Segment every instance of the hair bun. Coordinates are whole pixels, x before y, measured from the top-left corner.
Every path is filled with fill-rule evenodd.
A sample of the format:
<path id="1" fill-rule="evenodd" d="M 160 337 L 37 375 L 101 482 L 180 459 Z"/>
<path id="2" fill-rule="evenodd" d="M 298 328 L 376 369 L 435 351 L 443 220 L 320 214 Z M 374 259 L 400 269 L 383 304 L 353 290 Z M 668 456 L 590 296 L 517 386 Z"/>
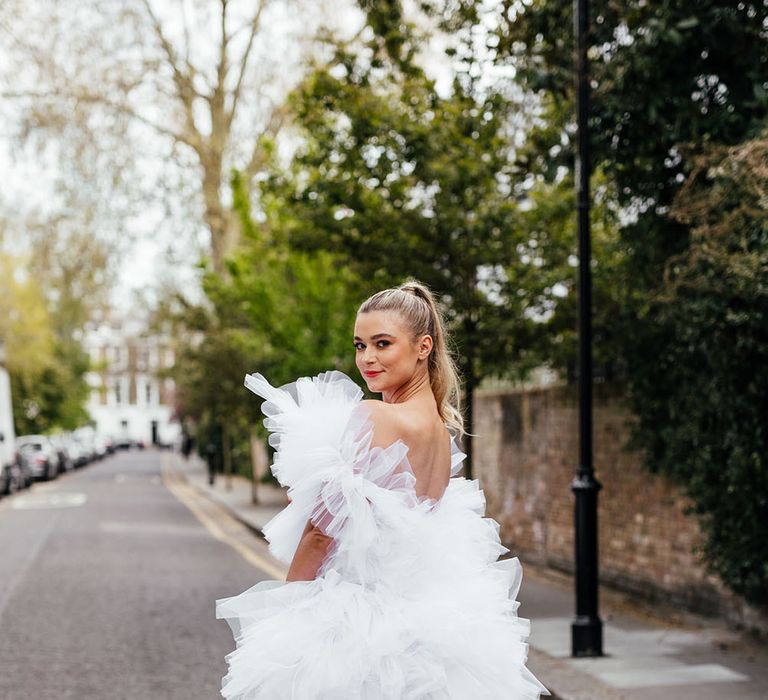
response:
<path id="1" fill-rule="evenodd" d="M 409 280 L 398 287 L 400 290 L 427 301 L 432 297 L 431 293 L 426 286 L 414 280 Z"/>

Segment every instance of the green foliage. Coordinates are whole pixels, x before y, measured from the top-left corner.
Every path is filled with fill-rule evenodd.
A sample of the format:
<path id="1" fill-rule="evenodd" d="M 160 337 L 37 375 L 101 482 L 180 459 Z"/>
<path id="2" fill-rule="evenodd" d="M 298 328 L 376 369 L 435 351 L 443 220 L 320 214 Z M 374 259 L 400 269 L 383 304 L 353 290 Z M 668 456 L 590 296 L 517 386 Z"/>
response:
<path id="1" fill-rule="evenodd" d="M 653 324 L 654 351 L 638 357 L 631 401 L 640 420 L 634 440 L 647 450 L 647 466 L 669 475 L 685 486 L 702 518 L 706 538 L 705 552 L 711 566 L 733 590 L 752 602 L 768 606 L 768 543 L 765 537 L 765 524 L 768 520 L 768 314 L 768 209 L 764 195 L 768 188 L 768 140 L 762 138 L 727 151 L 721 148 L 695 159 L 696 167 L 672 210 L 677 219 L 693 227 L 690 251 L 670 261 L 665 282 L 649 305 L 647 320 Z"/>
<path id="2" fill-rule="evenodd" d="M 537 361 L 528 353 L 536 342 L 538 327 L 533 316 L 545 312 L 552 284 L 567 257 L 568 245 L 560 241 L 561 230 L 539 232 L 558 243 L 545 249 L 555 257 L 548 260 L 543 252 L 531 261 L 529 229 L 520 224 L 521 215 L 511 190 L 514 181 L 506 123 L 510 104 L 498 93 L 471 93 L 457 81 L 452 96 L 442 98 L 421 72 L 400 73 L 395 66 L 372 66 L 363 59 L 340 54 L 334 67 L 312 73 L 293 96 L 293 108 L 304 139 L 288 173 L 281 173 L 264 185 L 263 201 L 291 211 L 297 223 L 290 230 L 291 245 L 307 251 L 337 251 L 372 291 L 413 276 L 430 285 L 443 300 L 465 378 L 472 386 L 488 373 L 522 372 Z"/>
<path id="3" fill-rule="evenodd" d="M 625 3 L 603 2 L 591 3 L 590 41 L 590 114 L 591 160 L 613 185 L 615 201 L 626 213 L 620 230 L 631 287 L 627 308 L 611 321 L 623 325 L 621 336 L 627 339 L 617 359 L 628 361 L 631 374 L 638 345 L 634 333 L 650 292 L 657 286 L 668 258 L 687 249 L 688 227 L 668 216 L 669 207 L 691 167 L 690 159 L 683 156 L 687 144 L 698 150 L 707 143 L 736 144 L 756 133 L 768 113 L 768 94 L 765 79 L 768 69 L 763 22 L 765 12 L 759 3 L 713 0 L 697 3 L 694 17 L 686 0 L 674 0 L 660 4 L 633 0 Z M 552 179 L 560 166 L 572 167 L 574 156 L 574 42 L 571 4 L 548 0 L 534 0 L 524 5 L 508 1 L 498 8 L 497 44 L 491 51 L 498 62 L 510 62 L 516 66 L 515 82 L 541 100 L 542 120 L 531 132 L 519 155 L 521 166 Z M 597 323 L 604 310 L 596 306 Z"/>
<path id="4" fill-rule="evenodd" d="M 618 243 L 602 263 L 596 253 L 594 321 L 598 353 L 610 365 L 625 367 L 632 401 L 641 423 L 634 444 L 646 450 L 648 466 L 674 476 L 692 495 L 707 532 L 706 552 L 711 565 L 732 588 L 754 601 L 765 602 L 765 548 L 756 531 L 765 520 L 764 457 L 764 438 L 758 424 L 766 406 L 754 391 L 756 368 L 764 364 L 764 290 L 752 258 L 735 251 L 739 246 L 756 256 L 764 233 L 744 245 L 743 236 L 754 230 L 755 207 L 721 230 L 715 257 L 713 240 L 702 241 L 692 215 L 669 215 L 677 194 L 707 144 L 738 144 L 756 133 L 768 114 L 764 10 L 758 3 L 712 0 L 697 3 L 694 16 L 688 2 L 647 3 L 634 0 L 624 3 L 592 2 L 590 27 L 591 133 L 592 163 L 607 184 L 611 207 L 622 212 Z M 574 169 L 574 47 L 572 5 L 552 0 L 534 0 L 525 4 L 508 0 L 493 10 L 498 28 L 488 50 L 496 62 L 515 65 L 515 82 L 538 100 L 542 114 L 517 156 L 521 168 L 552 182 L 561 168 Z M 737 196 L 733 180 L 705 188 L 710 206 L 706 221 L 721 218 Z M 435 2 L 459 28 L 477 22 L 478 2 Z M 552 324 L 565 329 L 575 324 L 574 298 L 568 295 L 558 304 Z M 569 354 L 560 352 L 560 364 Z"/>
<path id="5" fill-rule="evenodd" d="M 457 352 L 457 358 L 467 395 L 487 376 L 524 378 L 529 370 L 554 357 L 573 356 L 574 333 L 552 312 L 573 299 L 573 186 L 569 179 L 529 184 L 510 143 L 517 106 L 502 86 L 481 85 L 470 62 L 457 74 L 449 94 L 442 94 L 413 61 L 414 30 L 402 20 L 399 3 L 360 3 L 368 16 L 373 38 L 356 55 L 340 48 L 333 63 L 308 75 L 290 101 L 303 140 L 287 172 L 278 173 L 262 187 L 262 201 L 270 211 L 290 211 L 296 223 L 288 229 L 292 246 L 303 250 L 336 252 L 366 283 L 368 293 L 413 276 L 428 284 L 441 298 Z M 615 260 L 615 223 L 606 205 L 594 210 L 600 261 Z M 606 297 L 610 298 L 609 265 L 601 266 L 597 278 Z M 401 43 L 389 41 L 394 36 L 405 37 Z M 471 432 L 471 414 L 466 415 Z"/>
<path id="6" fill-rule="evenodd" d="M 73 430 L 88 422 L 89 416 L 85 407 L 90 392 L 84 376 L 89 368 L 89 359 L 77 342 L 56 340 L 53 357 L 40 371 L 32 373 L 11 372 L 11 381 L 15 428 L 17 435 L 47 433 L 57 429 Z"/>
<path id="7" fill-rule="evenodd" d="M 227 277 L 209 276 L 205 282 L 206 293 L 216 306 L 223 324 L 243 332 L 259 362 L 256 368 L 275 382 L 294 381 L 297 377 L 335 368 L 350 372 L 354 365 L 351 337 L 356 307 L 360 300 L 360 285 L 355 276 L 340 263 L 338 257 L 328 251 L 308 252 L 296 251 L 288 246 L 286 229 L 298 226 L 292 211 L 270 210 L 266 223 L 260 224 L 253 220 L 246 192 L 237 174 L 233 180 L 236 211 L 240 213 L 243 243 L 227 264 Z"/>
<path id="8" fill-rule="evenodd" d="M 4 345 L 7 358 L 6 365 L 12 375 L 32 375 L 40 372 L 53 361 L 54 338 L 51 319 L 43 292 L 33 276 L 29 275 L 24 260 L 18 257 L 0 253 L 0 340 Z"/>
<path id="9" fill-rule="evenodd" d="M 233 448 L 235 468 L 250 475 L 247 443 L 253 431 L 261 432 L 260 401 L 243 387 L 245 373 L 260 372 L 277 385 L 333 368 L 351 373 L 354 366 L 351 337 L 356 306 L 360 298 L 358 281 L 328 252 L 309 253 L 292 251 L 286 244 L 285 228 L 296 225 L 287 211 L 274 212 L 267 223 L 257 223 L 252 218 L 248 196 L 238 174 L 233 177 L 234 206 L 241 218 L 241 245 L 226 262 L 224 275 L 208 271 L 202 280 L 207 303 L 196 307 L 176 298 L 174 311 L 161 314 L 172 321 L 177 344 L 174 377 L 176 382 L 182 418 L 196 423 L 200 449 L 208 438 L 220 444 L 222 427 L 227 429 Z"/>
<path id="10" fill-rule="evenodd" d="M 45 295 L 23 259 L 3 254 L 0 258 L 0 340 L 4 343 L 7 356 L 6 362 L 11 382 L 15 430 L 17 434 L 44 433 L 56 428 L 73 429 L 89 420 L 85 409 L 88 393 L 85 375 L 89 368 L 88 358 L 72 335 L 72 327 L 65 334 L 61 330 L 61 325 Z"/>
<path id="11" fill-rule="evenodd" d="M 521 285 L 532 289 L 544 281 L 547 297 L 541 301 L 550 311 L 541 322 L 541 339 L 536 352 L 543 361 L 563 371 L 571 381 L 576 378 L 577 336 L 577 305 L 576 244 L 575 189 L 572 177 L 568 175 L 553 185 L 540 180 L 527 194 L 529 205 L 519 216 L 518 224 L 526 233 L 529 257 L 543 254 L 559 263 L 547 269 L 531 268 L 528 274 L 531 279 L 520 278 Z M 612 185 L 599 170 L 592 177 L 593 199 L 590 214 L 592 257 L 592 286 L 593 308 L 601 310 L 593 320 L 593 358 L 595 375 L 611 380 L 621 367 L 618 361 L 624 341 L 621 324 L 617 323 L 627 306 L 632 284 L 626 251 L 619 238 L 617 216 L 612 203 Z"/>
<path id="12" fill-rule="evenodd" d="M 618 237 L 606 236 L 602 260 L 596 244 L 594 321 L 598 361 L 623 370 L 640 424 L 634 446 L 646 449 L 648 467 L 672 475 L 692 496 L 707 533 L 706 554 L 711 565 L 733 589 L 755 602 L 766 604 L 766 547 L 759 530 L 766 521 L 765 408 L 765 156 L 755 157 L 754 140 L 768 118 L 768 66 L 764 3 L 729 0 L 704 0 L 693 7 L 683 0 L 656 3 L 636 0 L 620 3 L 603 0 L 591 3 L 589 28 L 591 157 L 597 180 L 605 178 L 608 210 L 619 212 Z M 494 6 L 469 0 L 436 0 L 425 3 L 453 34 L 478 28 L 481 16 L 491 14 L 486 53 L 491 62 L 514 66 L 514 82 L 538 105 L 538 116 L 515 160 L 522 171 L 555 184 L 563 169 L 574 170 L 575 72 L 572 4 L 555 0 L 505 1 Z M 575 327 L 575 296 L 567 295 L 558 302 L 549 326 L 562 337 L 552 356 L 560 366 L 569 367 L 570 328 Z M 745 149 L 725 159 L 709 150 L 715 144 L 742 145 Z M 713 169 L 703 178 L 700 156 L 705 153 Z M 763 173 L 762 190 L 751 188 L 758 173 Z"/>

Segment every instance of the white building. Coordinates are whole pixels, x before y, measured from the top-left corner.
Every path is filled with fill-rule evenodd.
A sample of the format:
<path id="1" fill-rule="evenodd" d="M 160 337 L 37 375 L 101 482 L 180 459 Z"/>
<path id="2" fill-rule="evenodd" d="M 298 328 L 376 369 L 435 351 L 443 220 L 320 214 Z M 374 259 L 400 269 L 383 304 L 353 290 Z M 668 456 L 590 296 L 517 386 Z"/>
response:
<path id="1" fill-rule="evenodd" d="M 127 440 L 142 441 L 147 445 L 173 445 L 180 439 L 181 427 L 174 419 L 174 384 L 171 378 L 163 377 L 163 372 L 173 366 L 173 353 L 167 338 L 150 335 L 143 320 L 132 318 L 110 320 L 87 330 L 83 345 L 90 356 L 92 369 L 87 378 L 91 391 L 87 408 L 101 434 L 115 438 L 118 442 Z"/>

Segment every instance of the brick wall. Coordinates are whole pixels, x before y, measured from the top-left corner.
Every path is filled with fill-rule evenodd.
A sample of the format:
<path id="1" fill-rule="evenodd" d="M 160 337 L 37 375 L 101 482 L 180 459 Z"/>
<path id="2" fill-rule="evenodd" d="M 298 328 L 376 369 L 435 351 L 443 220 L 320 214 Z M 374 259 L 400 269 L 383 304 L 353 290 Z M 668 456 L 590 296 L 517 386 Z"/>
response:
<path id="1" fill-rule="evenodd" d="M 474 399 L 475 437 L 473 442 L 475 475 L 486 493 L 488 515 L 500 522 L 502 541 L 522 559 L 568 571 L 573 569 L 573 497 L 569 487 L 578 463 L 578 404 L 574 387 L 554 387 L 528 391 L 477 392 Z M 649 599 L 662 598 L 706 613 L 723 613 L 735 603 L 715 577 L 707 575 L 695 551 L 701 535 L 695 517 L 684 514 L 688 504 L 681 491 L 663 477 L 647 473 L 641 466 L 640 454 L 624 449 L 632 416 L 615 387 L 596 384 L 594 400 L 594 462 L 596 475 L 603 486 L 599 496 L 599 543 L 601 580 Z"/>

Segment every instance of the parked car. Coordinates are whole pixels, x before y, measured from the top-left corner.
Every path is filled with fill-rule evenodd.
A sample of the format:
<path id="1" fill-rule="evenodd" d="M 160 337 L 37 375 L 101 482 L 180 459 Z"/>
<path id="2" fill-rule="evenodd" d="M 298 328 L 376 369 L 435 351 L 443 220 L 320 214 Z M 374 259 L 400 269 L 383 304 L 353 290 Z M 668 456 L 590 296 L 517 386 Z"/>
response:
<path id="1" fill-rule="evenodd" d="M 73 462 L 73 467 L 78 468 L 84 466 L 89 462 L 89 455 L 85 445 L 81 441 L 73 432 L 68 435 L 69 452 Z"/>
<path id="2" fill-rule="evenodd" d="M 27 485 L 19 460 L 15 460 L 8 464 L 4 465 L 0 471 L 0 495 L 11 494 L 23 488 Z"/>
<path id="3" fill-rule="evenodd" d="M 30 486 L 34 480 L 34 466 L 32 462 L 35 458 L 34 453 L 31 452 L 25 453 L 18 450 L 16 463 L 19 469 L 20 483 L 20 488 L 26 488 Z"/>
<path id="4" fill-rule="evenodd" d="M 96 448 L 98 458 L 100 459 L 106 456 L 109 452 L 107 440 L 100 434 L 96 433 L 94 436 L 94 444 Z"/>
<path id="5" fill-rule="evenodd" d="M 17 438 L 16 445 L 18 450 L 28 461 L 30 468 L 35 479 L 47 480 L 55 478 L 58 473 L 58 455 L 48 436 L 38 435 L 30 435 Z"/>
<path id="6" fill-rule="evenodd" d="M 57 455 L 57 467 L 58 473 L 63 473 L 74 468 L 74 461 L 70 453 L 70 441 L 67 434 L 63 433 L 57 433 L 48 437 Z"/>
<path id="7" fill-rule="evenodd" d="M 89 426 L 84 426 L 74 431 L 73 435 L 78 442 L 85 456 L 86 462 L 89 463 L 100 458 L 99 449 L 97 443 L 95 430 Z"/>
<path id="8" fill-rule="evenodd" d="M 18 452 L 14 452 L 12 458 L 3 464 L 0 464 L 0 495 L 11 494 L 27 486 L 29 482 L 27 475 L 27 470 L 23 463 L 22 457 Z"/>
<path id="9" fill-rule="evenodd" d="M 126 435 L 124 435 L 115 439 L 115 448 L 119 450 L 127 450 L 131 449 L 137 445 L 134 439 Z"/>

